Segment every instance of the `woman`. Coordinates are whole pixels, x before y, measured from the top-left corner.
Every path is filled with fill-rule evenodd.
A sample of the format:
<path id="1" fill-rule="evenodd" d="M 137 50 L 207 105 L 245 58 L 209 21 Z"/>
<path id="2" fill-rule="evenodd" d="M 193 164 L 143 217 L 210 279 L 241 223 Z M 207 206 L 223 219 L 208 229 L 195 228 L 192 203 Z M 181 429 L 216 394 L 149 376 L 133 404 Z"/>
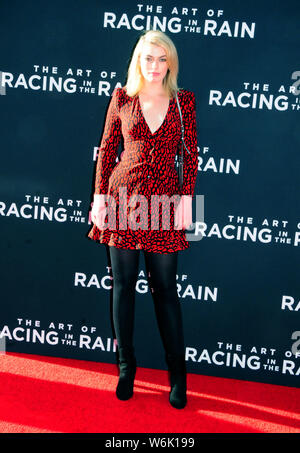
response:
<path id="1" fill-rule="evenodd" d="M 140 249 L 143 251 L 150 278 L 150 286 L 170 377 L 171 390 L 169 396 L 171 406 L 182 409 L 187 404 L 185 353 L 181 307 L 177 293 L 176 279 L 178 251 L 189 248 L 184 231 L 192 222 L 192 200 L 198 167 L 195 98 L 194 93 L 185 89 L 177 90 L 178 59 L 176 49 L 170 38 L 162 32 L 151 30 L 143 33 L 137 43 L 129 66 L 126 86 L 114 89 L 108 111 L 97 162 L 94 199 L 91 218 L 94 225 L 88 235 L 91 239 L 109 246 L 113 278 L 113 318 L 119 353 L 119 379 L 115 394 L 120 400 L 127 400 L 133 395 L 136 361 L 133 343 L 135 288 L 138 274 Z M 181 189 L 174 163 L 177 150 L 181 143 L 181 122 L 175 95 L 178 93 L 185 131 L 185 143 L 189 151 L 184 156 L 183 185 Z M 175 201 L 155 214 L 152 199 L 163 195 L 168 199 L 175 195 Z M 117 151 L 122 136 L 124 141 L 124 150 L 121 155 L 121 160 L 116 164 Z M 155 220 L 155 227 L 149 226 Z M 108 216 L 109 222 L 104 222 Z"/>

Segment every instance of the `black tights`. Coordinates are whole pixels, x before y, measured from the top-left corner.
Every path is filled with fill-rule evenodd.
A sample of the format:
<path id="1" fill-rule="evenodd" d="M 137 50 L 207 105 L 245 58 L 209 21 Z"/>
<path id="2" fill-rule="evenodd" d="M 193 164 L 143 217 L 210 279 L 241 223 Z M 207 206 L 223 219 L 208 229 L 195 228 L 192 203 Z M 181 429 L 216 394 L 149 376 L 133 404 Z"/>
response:
<path id="1" fill-rule="evenodd" d="M 152 295 L 154 303 L 157 322 L 164 347 L 166 353 L 175 354 L 184 354 L 184 341 L 181 308 L 180 302 L 177 294 L 176 279 L 178 252 L 165 253 L 163 254 L 152 252 L 148 252 L 144 250 L 144 254 L 147 268 L 150 273 L 150 279 L 149 284 L 153 291 Z M 135 288 L 137 280 L 139 268 L 139 260 L 140 250 L 133 250 L 121 249 L 114 246 L 110 246 L 110 254 L 113 278 L 113 318 L 117 342 L 119 347 L 133 346 L 134 315 L 135 309 Z"/>

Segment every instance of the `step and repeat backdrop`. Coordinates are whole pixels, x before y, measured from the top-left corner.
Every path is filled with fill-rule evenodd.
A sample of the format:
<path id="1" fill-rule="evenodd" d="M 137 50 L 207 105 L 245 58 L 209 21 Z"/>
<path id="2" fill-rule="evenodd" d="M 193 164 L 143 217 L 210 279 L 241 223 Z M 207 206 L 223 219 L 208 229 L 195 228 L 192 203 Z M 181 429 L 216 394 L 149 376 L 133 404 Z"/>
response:
<path id="1" fill-rule="evenodd" d="M 0 72 L 1 132 L 0 201 L 1 293 L 0 344 L 3 351 L 116 363 L 116 346 L 112 318 L 112 278 L 108 247 L 86 237 L 92 226 L 90 218 L 94 189 L 95 166 L 107 109 L 114 87 L 124 86 L 131 53 L 143 29 L 159 29 L 168 34 L 177 47 L 179 58 L 179 86 L 195 92 L 199 161 L 193 209 L 194 229 L 188 232 L 190 248 L 179 253 L 177 283 L 184 321 L 187 370 L 192 373 L 298 387 L 300 372 L 300 293 L 299 270 L 300 220 L 299 170 L 300 166 L 299 98 L 300 94 L 299 38 L 300 5 L 298 1 L 256 1 L 220 0 L 147 2 L 94 0 L 41 2 L 1 1 L 1 61 Z M 136 287 L 135 346 L 139 366 L 162 370 L 166 367 L 142 250 Z M 203 216 L 198 220 L 199 205 Z M 120 143 L 117 162 L 122 151 Z"/>

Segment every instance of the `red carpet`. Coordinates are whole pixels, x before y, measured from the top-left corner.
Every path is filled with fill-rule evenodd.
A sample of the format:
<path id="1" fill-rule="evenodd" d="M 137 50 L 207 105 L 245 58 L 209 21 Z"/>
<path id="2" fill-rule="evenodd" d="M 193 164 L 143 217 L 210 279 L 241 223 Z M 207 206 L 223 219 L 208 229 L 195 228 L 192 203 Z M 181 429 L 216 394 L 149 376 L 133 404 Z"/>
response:
<path id="1" fill-rule="evenodd" d="M 116 365 L 22 354 L 9 353 L 0 356 L 0 391 L 1 397 L 0 420 L 0 433 L 7 433 L 300 433 L 300 412 L 299 389 L 279 386 L 188 374 L 188 404 L 184 410 L 173 409 L 168 402 L 169 383 L 166 371 L 138 368 L 136 376 L 134 397 L 127 401 L 119 401 L 114 393 L 118 378 L 118 370 Z"/>

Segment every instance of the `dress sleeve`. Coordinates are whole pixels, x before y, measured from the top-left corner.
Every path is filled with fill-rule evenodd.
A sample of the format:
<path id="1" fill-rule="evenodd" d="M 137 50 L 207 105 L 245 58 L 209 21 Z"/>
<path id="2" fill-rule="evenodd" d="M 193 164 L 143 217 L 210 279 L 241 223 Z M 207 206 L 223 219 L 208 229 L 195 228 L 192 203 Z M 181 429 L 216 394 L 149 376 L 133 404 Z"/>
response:
<path id="1" fill-rule="evenodd" d="M 95 186 L 95 190 L 94 194 L 106 194 L 108 190 L 109 178 L 116 162 L 117 153 L 121 137 L 121 122 L 119 114 L 118 101 L 118 96 L 119 90 L 117 87 L 112 94 L 106 117 L 104 130 L 100 144 L 96 167 Z"/>
<path id="2" fill-rule="evenodd" d="M 184 139 L 187 149 L 191 152 L 189 154 L 183 144 L 184 157 L 183 162 L 183 183 L 181 191 L 181 195 L 187 195 L 194 196 L 194 191 L 198 169 L 198 157 L 197 140 L 196 117 L 196 106 L 195 95 L 193 92 L 189 92 L 182 110 L 183 123 L 184 127 Z"/>

